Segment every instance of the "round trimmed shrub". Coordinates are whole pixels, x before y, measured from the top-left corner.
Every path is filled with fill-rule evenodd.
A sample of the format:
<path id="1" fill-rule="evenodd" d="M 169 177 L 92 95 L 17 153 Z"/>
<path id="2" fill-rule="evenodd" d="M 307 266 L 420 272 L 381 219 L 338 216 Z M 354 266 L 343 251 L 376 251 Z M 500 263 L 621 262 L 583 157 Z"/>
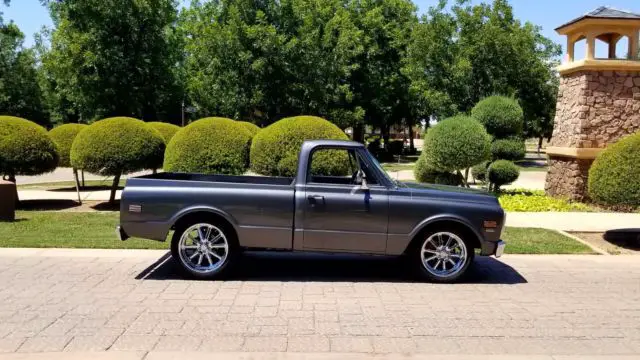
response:
<path id="1" fill-rule="evenodd" d="M 490 161 L 485 161 L 481 163 L 476 165 L 471 168 L 471 173 L 473 177 L 476 181 L 480 181 L 482 182 L 486 181 L 486 177 L 488 168 L 490 164 Z"/>
<path id="2" fill-rule="evenodd" d="M 526 154 L 526 147 L 524 141 L 516 138 L 512 138 L 508 139 L 495 139 L 491 145 L 491 149 L 492 157 L 495 160 L 501 159 L 513 161 L 516 161 L 524 159 Z"/>
<path id="3" fill-rule="evenodd" d="M 511 136 L 519 136 L 523 133 L 524 119 L 523 110 L 515 99 L 503 96 L 490 96 L 480 101 L 471 111 L 471 115 L 484 125 L 488 133 L 497 138 L 505 138 Z"/>
<path id="4" fill-rule="evenodd" d="M 468 116 L 458 116 L 446 119 L 433 126 L 426 134 L 422 154 L 433 168 L 439 171 L 446 172 L 455 171 L 471 167 L 487 159 L 490 153 L 490 145 L 491 139 L 482 125 L 476 120 Z"/>
<path id="5" fill-rule="evenodd" d="M 164 170 L 176 172 L 188 172 L 206 174 L 216 174 L 241 175 L 246 171 L 251 133 L 244 126 L 233 120 L 224 118 L 211 117 L 201 119 L 191 123 L 179 131 L 168 144 L 164 162 Z"/>
<path id="6" fill-rule="evenodd" d="M 260 128 L 256 125 L 250 122 L 244 121 L 239 121 L 237 122 L 247 129 L 250 132 L 252 137 L 256 135 L 260 130 Z"/>
<path id="7" fill-rule="evenodd" d="M 0 116 L 0 174 L 8 176 L 13 182 L 15 175 L 36 175 L 52 171 L 57 167 L 59 158 L 55 144 L 44 128 L 31 121 L 17 117 L 7 116 Z"/>
<path id="8" fill-rule="evenodd" d="M 591 198 L 598 202 L 611 205 L 623 205 L 640 206 L 640 131 L 638 133 L 628 136 L 609 146 L 597 156 L 589 171 L 588 182 L 588 191 Z"/>
<path id="9" fill-rule="evenodd" d="M 462 184 L 463 180 L 461 176 L 456 173 L 439 171 L 430 166 L 425 158 L 421 156 L 416 163 L 414 169 L 414 175 L 417 181 L 423 183 L 439 184 L 457 186 Z"/>
<path id="10" fill-rule="evenodd" d="M 160 134 L 141 120 L 127 117 L 115 117 L 101 120 L 93 123 L 80 132 L 76 137 L 71 148 L 71 166 L 78 169 L 82 169 L 92 173 L 108 176 L 117 176 L 145 169 L 155 169 L 161 166 L 165 147 L 164 140 Z"/>
<path id="11" fill-rule="evenodd" d="M 159 132 L 163 139 L 165 144 L 168 144 L 174 135 L 180 130 L 179 126 L 170 123 L 160 122 L 148 122 L 147 124 Z"/>
<path id="12" fill-rule="evenodd" d="M 306 140 L 323 139 L 348 140 L 347 136 L 339 127 L 324 119 L 313 116 L 298 116 L 283 119 L 276 122 L 263 129 L 253 138 L 250 156 L 251 169 L 258 174 L 277 176 L 294 176 L 297 170 L 298 157 L 302 143 Z M 339 153 L 328 151 L 316 154 L 312 162 L 313 172 L 328 175 L 342 175 L 346 173 L 349 165 L 348 158 L 341 156 L 335 157 Z"/>
<path id="13" fill-rule="evenodd" d="M 512 162 L 507 160 L 497 160 L 490 165 L 487 174 L 489 182 L 493 185 L 493 189 L 497 191 L 502 186 L 514 182 L 519 176 L 519 170 L 517 166 Z"/>
<path id="14" fill-rule="evenodd" d="M 71 165 L 70 155 L 73 142 L 80 131 L 88 126 L 87 124 L 70 123 L 58 126 L 49 131 L 49 135 L 54 142 L 59 156 L 59 160 L 58 167 L 70 167 Z"/>

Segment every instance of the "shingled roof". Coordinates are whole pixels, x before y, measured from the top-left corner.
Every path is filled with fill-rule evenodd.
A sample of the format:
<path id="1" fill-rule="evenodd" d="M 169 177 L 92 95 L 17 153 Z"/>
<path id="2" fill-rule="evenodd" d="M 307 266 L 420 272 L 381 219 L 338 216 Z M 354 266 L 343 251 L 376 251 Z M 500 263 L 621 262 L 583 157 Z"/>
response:
<path id="1" fill-rule="evenodd" d="M 562 25 L 555 29 L 556 31 L 575 23 L 584 19 L 621 19 L 640 20 L 640 14 L 620 10 L 604 6 L 602 6 L 590 12 L 567 23 Z"/>

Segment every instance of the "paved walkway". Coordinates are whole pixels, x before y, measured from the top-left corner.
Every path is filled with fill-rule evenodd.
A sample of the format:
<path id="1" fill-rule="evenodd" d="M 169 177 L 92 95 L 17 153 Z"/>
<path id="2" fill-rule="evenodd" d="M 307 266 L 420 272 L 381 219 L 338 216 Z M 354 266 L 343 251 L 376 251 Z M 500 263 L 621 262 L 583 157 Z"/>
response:
<path id="1" fill-rule="evenodd" d="M 640 229 L 640 213 L 597 213 L 575 212 L 508 212 L 507 217 L 506 226 L 519 227 L 536 227 L 567 231 L 586 232 L 603 232 L 611 230 L 635 228 Z"/>
<path id="2" fill-rule="evenodd" d="M 20 353 L 108 351 L 151 351 L 146 359 L 159 359 L 154 352 L 173 351 L 253 352 L 266 353 L 278 352 L 392 354 L 547 355 L 539 359 L 550 359 L 552 355 L 640 355 L 640 263 L 634 256 L 506 256 L 500 259 L 479 258 L 474 265 L 474 273 L 467 283 L 448 285 L 411 282 L 397 260 L 377 257 L 264 254 L 250 254 L 242 258 L 236 276 L 228 281 L 191 281 L 177 277 L 173 263 L 163 251 L 0 249 L 0 353 Z M 275 355 L 267 357 L 257 354 L 246 358 L 292 359 L 296 356 Z"/>
<path id="3" fill-rule="evenodd" d="M 17 176 L 16 181 L 18 185 L 43 183 L 75 181 L 74 180 L 73 172 L 71 168 L 57 168 L 53 172 L 35 176 Z M 85 180 L 99 180 L 112 179 L 112 177 L 107 177 L 99 175 L 96 175 L 85 172 Z M 149 174 L 151 171 L 144 171 L 140 172 L 122 176 L 124 178 Z"/>

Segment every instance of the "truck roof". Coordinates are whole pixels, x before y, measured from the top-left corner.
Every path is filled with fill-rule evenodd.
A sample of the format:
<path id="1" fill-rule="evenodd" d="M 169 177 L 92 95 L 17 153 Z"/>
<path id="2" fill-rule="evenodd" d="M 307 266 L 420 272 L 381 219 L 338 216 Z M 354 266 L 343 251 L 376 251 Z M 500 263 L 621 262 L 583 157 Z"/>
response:
<path id="1" fill-rule="evenodd" d="M 357 142 L 348 140 L 308 140 L 303 143 L 303 148 L 312 148 L 318 146 L 327 146 L 348 147 L 365 147 L 362 143 Z"/>

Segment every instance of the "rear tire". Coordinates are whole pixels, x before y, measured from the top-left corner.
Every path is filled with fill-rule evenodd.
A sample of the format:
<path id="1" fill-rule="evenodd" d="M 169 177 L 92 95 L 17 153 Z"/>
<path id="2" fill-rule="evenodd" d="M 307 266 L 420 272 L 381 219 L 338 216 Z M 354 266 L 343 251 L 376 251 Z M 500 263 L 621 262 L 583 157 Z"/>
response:
<path id="1" fill-rule="evenodd" d="M 185 274 L 195 279 L 220 279 L 227 275 L 239 254 L 239 247 L 235 233 L 229 225 L 223 222 L 205 218 L 199 218 L 177 225 L 171 243 L 171 252 L 173 257 Z"/>
<path id="2" fill-rule="evenodd" d="M 470 240 L 460 231 L 454 228 L 446 227 L 429 229 L 417 239 L 416 244 L 409 255 L 412 259 L 413 264 L 421 278 L 434 282 L 441 283 L 453 283 L 458 281 L 464 277 L 475 256 L 475 252 Z"/>

